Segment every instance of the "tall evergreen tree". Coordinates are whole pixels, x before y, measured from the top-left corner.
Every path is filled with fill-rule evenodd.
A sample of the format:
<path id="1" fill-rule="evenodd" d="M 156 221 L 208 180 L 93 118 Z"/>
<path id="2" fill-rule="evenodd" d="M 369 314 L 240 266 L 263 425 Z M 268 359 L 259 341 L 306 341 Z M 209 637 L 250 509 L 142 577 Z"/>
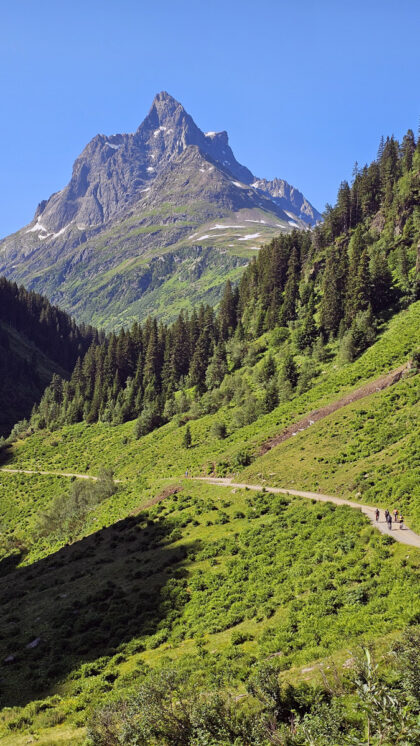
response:
<path id="1" fill-rule="evenodd" d="M 298 297 L 299 271 L 299 261 L 297 249 L 298 248 L 294 247 L 290 256 L 288 267 L 288 273 L 284 296 L 284 300 L 281 312 L 281 323 L 284 325 L 296 318 L 296 305 Z"/>

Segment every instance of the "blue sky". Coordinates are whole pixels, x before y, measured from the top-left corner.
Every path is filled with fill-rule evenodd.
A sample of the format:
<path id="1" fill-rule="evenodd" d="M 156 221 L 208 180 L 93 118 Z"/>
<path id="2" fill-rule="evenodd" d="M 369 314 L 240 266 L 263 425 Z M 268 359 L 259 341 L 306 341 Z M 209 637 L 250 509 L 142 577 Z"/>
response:
<path id="1" fill-rule="evenodd" d="M 376 1 L 302 0 L 296 3 L 279 0 L 176 0 L 162 0 L 157 4 L 136 0 L 76 0 L 59 2 L 23 0 L 1 5 L 0 79 L 2 100 L 0 123 L 1 168 L 0 173 L 0 236 L 4 236 L 30 221 L 38 202 L 64 186 L 70 178 L 73 160 L 96 133 L 133 132 L 147 113 L 156 92 L 166 90 L 179 100 L 203 130 L 227 129 L 235 156 L 259 177 L 283 177 L 300 189 L 319 210 L 334 200 L 340 180 L 350 178 L 355 159 L 361 164 L 374 159 L 381 134 L 401 137 L 410 126 L 417 133 L 420 111 L 420 5 L 417 0 Z"/>

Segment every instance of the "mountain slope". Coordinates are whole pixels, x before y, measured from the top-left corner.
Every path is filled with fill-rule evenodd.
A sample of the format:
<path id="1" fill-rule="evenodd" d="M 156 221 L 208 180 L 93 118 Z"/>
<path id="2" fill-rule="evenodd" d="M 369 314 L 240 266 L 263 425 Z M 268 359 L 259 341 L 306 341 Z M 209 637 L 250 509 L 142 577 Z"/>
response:
<path id="1" fill-rule="evenodd" d="M 75 365 L 78 356 L 83 356 L 91 342 L 98 337 L 92 328 L 78 328 L 75 323 L 68 315 L 51 305 L 44 297 L 31 293 L 0 277 L 0 435 L 7 435 L 17 421 L 29 416 L 33 406 L 41 397 L 44 390 L 52 380 L 54 374 L 67 377 Z"/>
<path id="2" fill-rule="evenodd" d="M 166 306 L 161 312 L 168 320 L 177 314 L 179 299 L 187 297 L 192 306 L 200 300 L 216 302 L 226 278 L 237 279 L 243 267 L 264 242 L 279 233 L 314 225 L 321 216 L 298 191 L 283 181 L 258 180 L 248 169 L 237 162 L 228 143 L 227 132 L 202 132 L 179 103 L 165 92 L 157 95 L 147 117 L 134 134 L 98 135 L 89 143 L 75 162 L 71 179 L 66 188 L 40 203 L 31 224 L 0 242 L 0 271 L 43 293 L 81 319 L 113 327 L 147 315 L 151 307 Z M 201 266 L 198 274 L 193 272 L 197 259 Z"/>

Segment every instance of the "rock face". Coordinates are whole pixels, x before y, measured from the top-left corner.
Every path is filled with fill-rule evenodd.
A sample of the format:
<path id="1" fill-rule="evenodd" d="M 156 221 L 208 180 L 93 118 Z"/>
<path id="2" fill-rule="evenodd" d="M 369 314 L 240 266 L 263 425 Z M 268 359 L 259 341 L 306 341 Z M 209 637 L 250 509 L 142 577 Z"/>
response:
<path id="1" fill-rule="evenodd" d="M 281 179 L 276 178 L 270 182 L 265 179 L 258 179 L 251 185 L 270 197 L 274 203 L 281 207 L 285 212 L 290 211 L 306 222 L 312 225 L 321 220 L 321 216 L 306 199 L 303 194 L 285 181 Z"/>
<path id="2" fill-rule="evenodd" d="M 170 318 L 171 312 L 162 313 L 158 303 L 155 309 L 142 297 L 173 279 L 173 273 L 155 279 L 151 288 L 144 271 L 157 259 L 171 255 L 177 268 L 190 266 L 192 257 L 207 252 L 207 273 L 214 259 L 220 271 L 219 291 L 229 273 L 234 272 L 268 239 L 282 231 L 313 226 L 321 217 L 300 192 L 282 180 L 257 179 L 246 167 L 238 163 L 229 145 L 227 132 L 202 132 L 182 106 L 165 91 L 157 95 L 147 116 L 135 133 L 94 137 L 75 161 L 70 182 L 65 188 L 40 203 L 31 224 L 0 242 L 0 272 L 48 295 L 82 320 L 116 326 L 150 310 Z M 214 282 L 210 294 L 201 287 L 200 299 L 218 300 Z M 197 302 L 194 288 L 190 286 L 188 301 Z M 226 273 L 220 260 L 220 253 L 225 255 Z M 176 291 L 171 303 L 178 305 Z M 124 297 L 128 306 L 123 308 Z"/>

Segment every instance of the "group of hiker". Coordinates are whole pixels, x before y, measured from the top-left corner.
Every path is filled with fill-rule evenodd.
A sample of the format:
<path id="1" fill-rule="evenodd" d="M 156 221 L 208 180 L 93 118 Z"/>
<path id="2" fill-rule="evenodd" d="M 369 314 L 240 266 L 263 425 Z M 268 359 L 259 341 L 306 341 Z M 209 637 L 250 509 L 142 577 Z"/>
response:
<path id="1" fill-rule="evenodd" d="M 386 509 L 384 513 L 385 519 L 387 523 L 389 529 L 392 530 L 392 515 L 393 515 L 394 519 L 394 523 L 399 523 L 399 528 L 402 529 L 404 521 L 403 515 L 399 513 L 398 509 L 394 509 L 393 514 L 390 511 Z M 376 521 L 378 522 L 380 518 L 380 510 L 377 508 L 375 512 Z"/>

